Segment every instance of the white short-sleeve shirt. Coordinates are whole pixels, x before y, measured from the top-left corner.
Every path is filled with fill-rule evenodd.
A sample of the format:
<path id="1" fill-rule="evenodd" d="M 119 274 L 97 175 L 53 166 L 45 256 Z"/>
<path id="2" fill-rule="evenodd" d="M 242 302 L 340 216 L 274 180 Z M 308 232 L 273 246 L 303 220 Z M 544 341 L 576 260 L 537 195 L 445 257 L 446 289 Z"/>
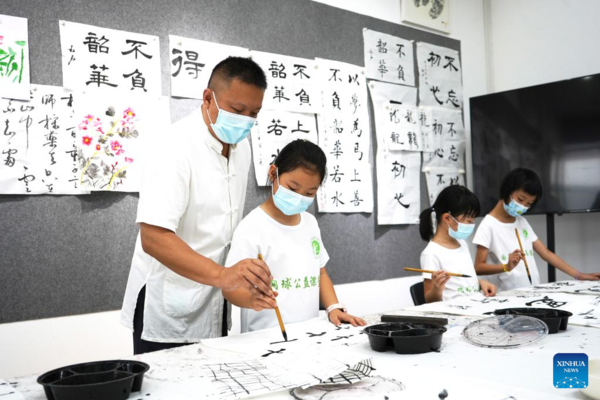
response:
<path id="1" fill-rule="evenodd" d="M 473 240 L 474 244 L 482 246 L 489 250 L 488 254 L 487 263 L 498 265 L 508 263 L 509 255 L 516 250 L 520 249 L 518 240 L 515 231 L 517 228 L 519 233 L 530 271 L 532 281 L 532 285 L 529 281 L 524 263 L 522 260 L 512 271 L 486 276 L 486 279 L 497 286 L 499 291 L 534 285 L 538 285 L 541 281 L 534 256 L 533 243 L 539 239 L 525 218 L 517 215 L 515 223 L 503 223 L 499 221 L 491 215 L 487 215 L 480 224 Z"/>
<path id="2" fill-rule="evenodd" d="M 458 240 L 460 247 L 455 249 L 450 249 L 432 241 L 431 240 L 421 254 L 420 261 L 422 269 L 438 271 L 440 270 L 472 276 L 469 278 L 451 276 L 446 284 L 442 297 L 444 301 L 461 296 L 467 296 L 479 292 L 479 284 L 472 259 L 467 245 L 464 240 Z M 431 279 L 431 274 L 427 273 L 423 273 L 424 279 Z"/>
<path id="3" fill-rule="evenodd" d="M 301 213 L 301 220 L 298 225 L 292 226 L 283 225 L 272 218 L 261 208 L 257 207 L 245 217 L 238 227 L 234 235 L 230 251 L 225 266 L 229 267 L 244 259 L 257 257 L 260 252 L 270 269 L 273 276 L 272 288 L 279 293 L 277 302 L 284 323 L 295 323 L 318 317 L 319 307 L 320 269 L 328 263 L 329 257 L 321 239 L 320 229 L 314 216 L 306 212 Z M 278 321 L 274 310 L 264 310 L 257 312 L 250 309 L 241 309 L 241 329 L 242 333 L 278 326 Z"/>
<path id="4" fill-rule="evenodd" d="M 143 172 L 136 222 L 159 226 L 174 232 L 195 251 L 219 264 L 224 264 L 235 228 L 242 218 L 251 156 L 248 139 L 230 147 L 229 159 L 222 156 L 222 144 L 210 134 L 199 110 L 172 125 L 170 130 L 161 135 L 160 143 L 154 147 Z M 177 274 L 143 251 L 139 234 L 133 257 L 121 315 L 121 322 L 132 330 L 137 297 L 142 287 L 146 285 L 146 293 L 142 339 L 155 342 L 174 343 L 198 342 L 202 339 L 221 336 L 224 301 L 220 289 L 198 283 Z"/>

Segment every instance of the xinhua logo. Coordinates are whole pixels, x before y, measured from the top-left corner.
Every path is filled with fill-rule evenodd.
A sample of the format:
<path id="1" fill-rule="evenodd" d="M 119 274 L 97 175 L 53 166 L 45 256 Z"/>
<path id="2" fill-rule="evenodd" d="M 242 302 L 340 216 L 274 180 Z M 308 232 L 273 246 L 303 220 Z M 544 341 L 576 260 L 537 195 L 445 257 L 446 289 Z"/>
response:
<path id="1" fill-rule="evenodd" d="M 581 353 L 559 353 L 554 356 L 553 381 L 555 388 L 586 388 L 588 385 L 588 355 Z"/>

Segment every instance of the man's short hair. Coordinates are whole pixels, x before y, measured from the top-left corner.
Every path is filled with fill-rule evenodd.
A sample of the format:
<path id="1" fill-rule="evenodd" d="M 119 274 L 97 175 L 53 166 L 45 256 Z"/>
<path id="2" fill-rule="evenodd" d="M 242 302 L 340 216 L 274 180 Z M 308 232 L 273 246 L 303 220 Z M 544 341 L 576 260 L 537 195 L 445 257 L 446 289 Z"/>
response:
<path id="1" fill-rule="evenodd" d="M 208 87 L 214 90 L 220 84 L 224 84 L 229 85 L 233 79 L 237 79 L 244 83 L 266 90 L 267 86 L 266 76 L 262 68 L 254 61 L 249 58 L 239 57 L 234 57 L 233 56 L 225 59 L 218 63 L 214 68 L 208 83 Z"/>

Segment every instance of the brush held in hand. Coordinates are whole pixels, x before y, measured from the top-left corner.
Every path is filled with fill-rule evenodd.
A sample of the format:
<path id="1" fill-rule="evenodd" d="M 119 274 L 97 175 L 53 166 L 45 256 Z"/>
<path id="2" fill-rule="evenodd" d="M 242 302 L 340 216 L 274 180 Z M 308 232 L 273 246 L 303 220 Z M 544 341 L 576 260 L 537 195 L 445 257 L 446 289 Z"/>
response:
<path id="1" fill-rule="evenodd" d="M 407 271 L 411 272 L 430 273 L 432 274 L 437 271 L 412 268 L 405 267 L 404 270 Z M 455 273 L 449 272 L 445 273 L 449 276 L 461 277 L 466 278 L 471 278 L 471 276 L 470 275 Z"/>
<path id="2" fill-rule="evenodd" d="M 527 274 L 530 284 L 532 284 L 532 279 L 530 273 L 530 272 L 527 261 L 526 256 L 524 256 L 523 260 L 526 268 Z M 523 254 L 525 254 L 524 251 L 521 240 L 520 241 L 520 236 L 517 228 L 515 228 L 515 232 L 517 237 L 520 249 Z"/>
<path id="3" fill-rule="evenodd" d="M 288 340 L 287 334 L 285 328 L 278 306 L 274 308 L 276 309 L 275 310 L 276 314 L 280 327 L 283 336 L 285 341 L 287 342 Z M 262 255 L 260 254 L 258 254 L 258 259 L 262 261 L 264 261 Z"/>

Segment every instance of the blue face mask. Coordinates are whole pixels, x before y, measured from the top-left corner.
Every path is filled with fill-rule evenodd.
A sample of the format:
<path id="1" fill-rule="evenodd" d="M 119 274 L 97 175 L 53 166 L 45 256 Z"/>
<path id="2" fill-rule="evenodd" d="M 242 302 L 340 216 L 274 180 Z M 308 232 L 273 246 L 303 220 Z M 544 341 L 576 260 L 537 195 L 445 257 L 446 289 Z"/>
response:
<path id="1" fill-rule="evenodd" d="M 257 119 L 232 113 L 219 108 L 214 91 L 212 96 L 215 100 L 215 104 L 219 111 L 218 112 L 216 123 L 213 123 L 207 108 L 206 112 L 213 130 L 216 135 L 222 142 L 230 144 L 236 144 L 240 142 L 248 136 L 253 126 L 254 126 Z"/>
<path id="2" fill-rule="evenodd" d="M 274 203 L 278 209 L 286 215 L 291 216 L 306 211 L 308 207 L 312 204 L 314 198 L 301 195 L 290 190 L 284 187 L 279 183 L 278 170 L 277 171 L 277 178 L 278 188 L 277 192 L 273 194 L 273 190 L 274 184 L 272 187 L 272 191 Z"/>
<path id="3" fill-rule="evenodd" d="M 467 224 L 458 222 L 455 218 L 451 216 L 457 223 L 458 224 L 458 228 L 455 232 L 450 226 L 448 232 L 450 237 L 451 237 L 458 240 L 465 240 L 473 233 L 475 226 L 475 224 Z"/>
<path id="4" fill-rule="evenodd" d="M 528 211 L 529 207 L 524 206 L 517 202 L 513 199 L 511 197 L 511 201 L 507 206 L 507 204 L 503 202 L 503 205 L 505 210 L 510 216 L 515 217 L 520 216 L 524 214 Z"/>

